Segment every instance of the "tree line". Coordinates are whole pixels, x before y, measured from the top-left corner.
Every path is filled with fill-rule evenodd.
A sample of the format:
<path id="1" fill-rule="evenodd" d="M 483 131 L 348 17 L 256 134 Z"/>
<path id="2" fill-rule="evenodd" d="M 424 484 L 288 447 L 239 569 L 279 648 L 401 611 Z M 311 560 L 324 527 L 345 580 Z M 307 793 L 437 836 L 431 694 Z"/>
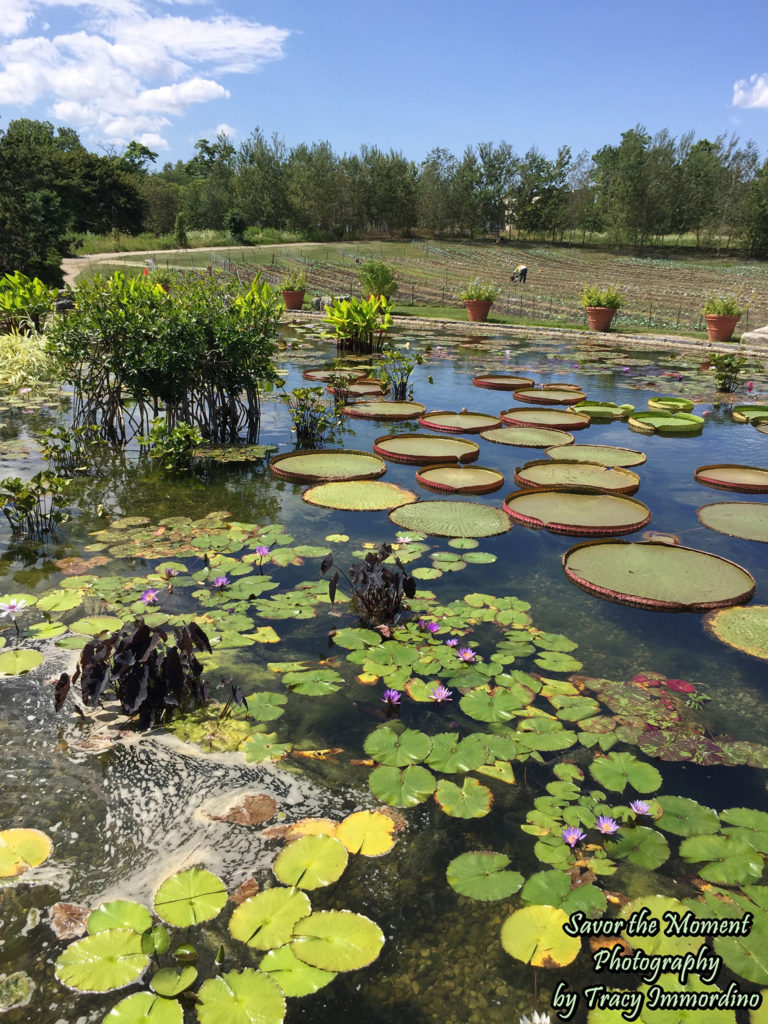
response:
<path id="1" fill-rule="evenodd" d="M 59 263 L 84 232 L 169 235 L 177 228 L 226 230 L 234 242 L 244 242 L 249 226 L 291 231 L 308 241 L 417 234 L 474 238 L 495 234 L 519 239 L 544 238 L 554 243 L 599 238 L 609 247 L 645 251 L 661 242 L 693 236 L 698 248 L 735 250 L 757 258 L 768 258 L 768 165 L 753 142 L 741 143 L 735 136 L 696 140 L 693 131 L 675 139 L 665 130 L 652 135 L 639 125 L 623 133 L 618 143 L 575 155 L 564 145 L 552 160 L 534 147 L 520 157 L 508 142 L 469 145 L 460 157 L 441 147 L 433 148 L 419 164 L 397 152 L 363 144 L 358 153 L 337 155 L 327 141 L 288 147 L 277 134 L 268 138 L 259 128 L 237 146 L 225 135 L 197 141 L 193 158 L 155 168 L 157 154 L 135 140 L 121 153 L 92 154 L 72 129 L 20 118 L 0 133 L 0 273 L 19 269 L 49 281 L 57 281 Z"/>

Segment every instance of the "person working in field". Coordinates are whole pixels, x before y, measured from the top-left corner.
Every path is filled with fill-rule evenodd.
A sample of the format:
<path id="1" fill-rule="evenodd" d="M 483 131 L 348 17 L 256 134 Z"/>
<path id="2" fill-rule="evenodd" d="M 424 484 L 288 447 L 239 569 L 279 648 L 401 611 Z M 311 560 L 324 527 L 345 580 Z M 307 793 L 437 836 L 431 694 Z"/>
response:
<path id="1" fill-rule="evenodd" d="M 521 283 L 525 283 L 527 276 L 527 266 L 521 263 L 516 266 L 515 270 L 511 276 L 511 280 L 514 282 L 519 280 Z"/>

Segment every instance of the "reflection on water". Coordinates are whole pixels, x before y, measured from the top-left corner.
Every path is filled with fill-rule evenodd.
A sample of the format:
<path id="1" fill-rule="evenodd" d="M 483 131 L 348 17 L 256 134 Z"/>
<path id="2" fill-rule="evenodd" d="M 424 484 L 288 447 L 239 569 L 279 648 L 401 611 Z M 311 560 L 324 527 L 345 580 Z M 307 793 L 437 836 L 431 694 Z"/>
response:
<path id="1" fill-rule="evenodd" d="M 0 892 L 0 974 L 25 969 L 38 983 L 31 1007 L 7 1013 L 9 1023 L 98 1021 L 119 996 L 87 997 L 65 993 L 52 979 L 52 962 L 60 948 L 46 922 L 45 908 L 58 899 L 83 902 L 120 895 L 147 900 L 159 879 L 181 866 L 203 862 L 233 886 L 254 871 L 263 878 L 277 845 L 242 827 L 209 820 L 204 809 L 229 794 L 253 790 L 273 794 L 286 821 L 321 813 L 337 817 L 371 802 L 364 768 L 351 773 L 347 760 L 360 756 L 362 740 L 379 713 L 375 700 L 352 682 L 327 702 L 293 696 L 280 729 L 307 746 L 340 745 L 345 753 L 338 763 L 310 763 L 299 773 L 247 765 L 236 755 L 208 759 L 176 743 L 149 738 L 99 750 L 84 749 L 79 721 L 53 717 L 51 689 L 43 680 L 60 672 L 67 656 L 52 647 L 58 658 L 33 676 L 2 681 L 3 788 L 0 797 L 0 827 L 22 824 L 42 828 L 55 839 L 54 859 L 35 872 L 36 885 L 20 884 Z M 511 904 L 473 904 L 448 888 L 443 874 L 450 858 L 471 848 L 504 851 L 525 876 L 540 868 L 518 824 L 551 774 L 531 764 L 515 786 L 494 786 L 495 807 L 489 817 L 468 822 L 448 818 L 432 803 L 407 812 L 408 828 L 390 855 L 374 861 L 355 857 L 338 887 L 312 902 L 363 911 L 383 926 L 388 942 L 373 968 L 343 977 L 315 996 L 291 1002 L 287 1021 L 329 1024 L 350 1013 L 376 1024 L 514 1021 L 534 1005 L 532 974 L 503 952 L 497 936 Z M 510 394 L 471 387 L 476 372 L 527 371 L 538 381 L 582 383 L 590 399 L 645 406 L 648 396 L 671 392 L 706 400 L 694 410 L 707 412 L 707 426 L 699 438 L 663 438 L 632 433 L 623 423 L 596 424 L 576 435 L 576 442 L 639 448 L 647 453 L 637 497 L 651 507 L 653 530 L 677 534 L 683 544 L 725 556 L 747 567 L 757 579 L 756 603 L 768 603 L 768 565 L 764 546 L 709 531 L 695 517 L 697 506 L 725 499 L 692 480 L 695 467 L 710 463 L 766 464 L 766 437 L 747 425 L 733 424 L 726 408 L 712 404 L 711 382 L 697 370 L 698 361 L 670 353 L 614 353 L 587 339 L 575 349 L 558 339 L 523 342 L 483 335 L 466 342 L 455 336 L 412 337 L 411 345 L 428 357 L 413 375 L 414 397 L 428 408 L 496 413 L 514 404 Z M 429 584 L 447 601 L 471 591 L 515 595 L 530 602 L 537 627 L 574 638 L 586 674 L 620 679 L 648 670 L 702 684 L 712 698 L 702 714 L 714 731 L 764 741 L 768 717 L 763 664 L 725 647 L 704 632 L 700 616 L 637 611 L 589 596 L 568 583 L 559 564 L 570 538 L 518 527 L 480 544 L 499 559 L 492 565 L 469 566 Z M 240 521 L 284 524 L 298 543 L 316 543 L 329 534 L 347 534 L 350 541 L 333 544 L 337 564 L 348 565 L 363 542 L 392 540 L 395 532 L 385 513 L 342 513 L 305 505 L 298 485 L 274 479 L 261 464 L 208 466 L 191 476 L 173 478 L 129 455 L 115 459 L 107 476 L 75 481 L 80 509 L 58 538 L 43 545 L 14 543 L 0 524 L 0 591 L 48 589 L 61 577 L 56 560 L 80 552 L 102 525 L 95 508 L 112 515 L 199 515 L 226 508 Z M 281 653 L 232 652 L 234 677 L 247 690 L 266 676 L 266 660 L 327 656 L 329 628 L 349 623 L 345 607 L 333 606 L 326 617 L 280 626 Z M 765 776 L 757 770 L 664 765 L 665 788 L 720 807 L 732 804 L 734 790 L 746 805 L 763 805 Z M 0 475 L 38 469 L 29 439 L 51 422 L 51 413 L 28 415 L 15 407 L 3 414 Z M 289 387 L 300 385 L 302 370 L 325 363 L 334 350 L 305 332 L 291 332 L 284 365 Z M 513 469 L 544 453 L 481 442 L 480 464 L 504 473 L 505 489 L 483 500 L 496 506 L 513 488 Z M 379 424 L 350 419 L 336 443 L 364 450 L 381 434 L 418 429 L 418 424 Z M 290 451 L 288 414 L 276 396 L 266 396 L 260 441 Z M 273 573 L 288 586 L 317 574 L 317 560 Z M 415 468 L 390 462 L 385 479 L 416 490 Z M 642 893 L 649 880 L 625 866 L 614 886 Z M 122 560 L 107 571 L 135 576 L 147 567 Z M 755 378 L 757 400 L 765 398 L 765 382 Z M 429 539 L 432 550 L 447 550 L 445 541 Z M 550 979 L 537 979 L 546 1000 Z"/>

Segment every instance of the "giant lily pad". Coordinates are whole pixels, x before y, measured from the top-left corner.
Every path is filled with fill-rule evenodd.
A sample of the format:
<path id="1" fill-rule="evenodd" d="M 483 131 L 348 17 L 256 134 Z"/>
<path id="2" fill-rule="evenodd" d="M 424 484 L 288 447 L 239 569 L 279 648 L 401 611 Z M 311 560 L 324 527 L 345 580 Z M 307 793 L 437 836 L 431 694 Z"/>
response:
<path id="1" fill-rule="evenodd" d="M 699 467 L 694 471 L 694 478 L 700 483 L 713 488 L 748 493 L 768 493 L 768 469 L 734 464 L 713 464 Z"/>
<path id="2" fill-rule="evenodd" d="M 381 476 L 386 470 L 386 465 L 380 457 L 365 451 L 333 449 L 317 449 L 313 450 L 288 453 L 274 457 L 269 464 L 270 471 L 276 476 L 294 481 L 305 482 L 351 480 L 370 480 Z"/>
<path id="3" fill-rule="evenodd" d="M 575 959 L 581 948 L 580 938 L 567 935 L 562 929 L 569 919 L 565 911 L 558 907 L 534 904 L 513 912 L 503 924 L 501 934 L 502 945 L 506 952 L 517 959 L 536 967 L 556 968 L 565 966 Z"/>
<path id="4" fill-rule="evenodd" d="M 286 885 L 310 890 L 322 887 L 338 880 L 346 868 L 348 857 L 346 848 L 338 839 L 325 835 L 309 835 L 301 838 L 290 844 L 279 854 L 274 863 L 273 870 L 277 878 Z"/>
<path id="5" fill-rule="evenodd" d="M 82 991 L 103 992 L 129 985 L 141 977 L 149 962 L 149 956 L 142 951 L 141 936 L 131 929 L 110 929 L 84 938 L 73 943 L 62 952 L 55 962 L 55 973 L 58 980 L 69 987 Z"/>
<path id="6" fill-rule="evenodd" d="M 509 409 L 500 413 L 502 422 L 510 426 L 530 426 L 564 430 L 569 431 L 583 429 L 590 425 L 590 417 L 583 413 L 567 409 L 533 408 L 522 407 Z"/>
<path id="7" fill-rule="evenodd" d="M 505 854 L 491 852 L 464 853 L 456 857 L 449 863 L 446 873 L 448 884 L 456 891 L 470 898 L 485 901 L 493 901 L 507 898 L 519 890 L 524 880 L 523 875 L 516 871 L 506 869 L 511 861 Z"/>
<path id="8" fill-rule="evenodd" d="M 149 992 L 138 992 L 128 996 L 113 1007 L 105 1019 L 111 1024 L 183 1024 L 183 1010 L 179 1002 L 174 999 L 164 998 Z"/>
<path id="9" fill-rule="evenodd" d="M 498 417 L 482 413 L 462 411 L 457 413 L 441 410 L 430 412 L 421 417 L 419 421 L 422 425 L 428 428 L 442 431 L 460 433 L 478 433 L 499 426 L 500 422 Z"/>
<path id="10" fill-rule="evenodd" d="M 768 605 L 752 605 L 745 607 L 724 609 L 711 613 L 705 617 L 704 622 L 706 629 L 723 642 L 754 657 L 768 660 Z"/>
<path id="11" fill-rule="evenodd" d="M 358 402 L 350 406 L 345 406 L 342 411 L 343 415 L 355 418 L 371 419 L 386 421 L 400 421 L 418 418 L 426 412 L 426 406 L 420 403 L 411 401 L 390 401 L 382 400 Z"/>
<path id="12" fill-rule="evenodd" d="M 573 443 L 573 435 L 565 431 L 542 427 L 531 427 L 518 426 L 514 427 L 500 427 L 481 432 L 481 436 L 490 442 L 528 448 L 547 448 L 558 445 L 563 446 Z"/>
<path id="13" fill-rule="evenodd" d="M 305 963 L 323 970 L 337 972 L 355 970 L 366 966 L 376 959 L 385 941 L 383 933 L 377 924 L 364 916 L 347 911 L 332 910 L 314 913 L 297 924 L 294 930 L 294 939 L 290 947 L 297 957 Z"/>
<path id="14" fill-rule="evenodd" d="M 611 402 L 600 402 L 587 399 L 573 406 L 573 411 L 583 413 L 589 416 L 590 421 L 608 421 L 626 418 L 634 411 L 634 406 L 629 404 L 618 404 Z"/>
<path id="15" fill-rule="evenodd" d="M 620 467 L 612 467 L 597 463 L 579 461 L 543 459 L 529 462 L 515 470 L 515 482 L 522 488 L 594 488 L 621 494 L 633 494 L 639 487 L 640 477 L 631 471 Z"/>
<path id="16" fill-rule="evenodd" d="M 338 367 L 340 368 L 319 369 L 315 369 L 304 371 L 302 375 L 304 379 L 313 381 L 328 382 L 330 378 L 335 377 L 350 381 L 355 381 L 363 378 L 367 375 L 365 369 L 348 367 Z"/>
<path id="17" fill-rule="evenodd" d="M 247 967 L 241 970 L 230 972 L 205 980 L 198 993 L 197 1016 L 200 1024 L 280 1024 L 284 1020 L 286 1008 L 285 998 L 279 984 L 265 973 Z"/>
<path id="18" fill-rule="evenodd" d="M 50 838 L 43 832 L 36 829 L 10 828 L 0 832 L 0 877 L 17 876 L 42 863 L 50 856 L 52 845 Z"/>
<path id="19" fill-rule="evenodd" d="M 227 894 L 224 884 L 217 876 L 206 870 L 194 868 L 173 875 L 161 884 L 156 893 L 154 903 L 155 913 L 174 927 L 186 927 L 215 918 L 227 902 Z"/>
<path id="20" fill-rule="evenodd" d="M 717 532 L 744 539 L 768 543 L 768 504 L 756 502 L 721 502 L 700 507 L 696 513 L 699 520 L 702 524 Z"/>
<path id="21" fill-rule="evenodd" d="M 417 472 L 416 477 L 418 483 L 434 490 L 445 492 L 473 494 L 489 493 L 498 489 L 503 485 L 504 479 L 503 474 L 496 470 L 478 466 L 462 466 L 435 464 L 424 467 Z"/>
<path id="22" fill-rule="evenodd" d="M 374 452 L 389 460 L 415 465 L 427 465 L 441 463 L 465 463 L 476 460 L 480 451 L 477 443 L 466 439 L 419 433 L 396 435 L 383 435 L 374 441 Z"/>
<path id="23" fill-rule="evenodd" d="M 545 454 L 552 459 L 573 461 L 594 462 L 608 466 L 627 467 L 641 464 L 646 461 L 646 455 L 638 451 L 618 447 L 597 445 L 573 445 L 568 447 L 558 446 L 548 447 Z"/>
<path id="24" fill-rule="evenodd" d="M 395 508 L 389 515 L 390 520 L 401 528 L 436 536 L 449 537 L 466 537 L 475 538 L 498 535 L 507 532 L 511 527 L 511 522 L 505 512 L 494 507 L 474 502 L 466 502 L 442 500 L 420 502 Z"/>
<path id="25" fill-rule="evenodd" d="M 531 388 L 516 390 L 514 394 L 515 401 L 538 404 L 555 405 L 573 405 L 586 399 L 586 395 L 581 389 L 575 386 L 550 384 L 540 388 Z"/>
<path id="26" fill-rule="evenodd" d="M 474 386 L 487 389 L 506 391 L 514 391 L 521 388 L 532 386 L 534 382 L 533 379 L 526 377 L 500 373 L 502 374 L 484 374 L 474 376 L 472 382 Z"/>
<path id="27" fill-rule="evenodd" d="M 229 922 L 229 930 L 233 937 L 254 948 L 266 950 L 283 945 L 291 939 L 294 924 L 311 913 L 311 903 L 305 893 L 293 888 L 274 887 L 258 893 L 242 902 L 235 910 Z"/>
<path id="28" fill-rule="evenodd" d="M 732 418 L 738 422 L 754 422 L 768 418 L 768 404 L 746 404 L 734 405 L 731 410 Z"/>
<path id="29" fill-rule="evenodd" d="M 535 529 L 546 528 L 551 532 L 570 535 L 615 536 L 630 533 L 645 526 L 650 520 L 650 511 L 645 504 L 634 498 L 613 494 L 591 493 L 581 493 L 541 487 L 523 490 L 508 495 L 503 505 L 505 511 L 514 521 Z"/>
<path id="30" fill-rule="evenodd" d="M 371 480 L 356 480 L 327 483 L 308 488 L 302 495 L 303 500 L 311 504 L 339 510 L 358 511 L 368 511 L 392 509 L 405 504 L 417 502 L 419 497 L 413 492 L 397 484 Z"/>
<path id="31" fill-rule="evenodd" d="M 677 396 L 661 396 L 648 399 L 648 409 L 654 411 L 666 411 L 674 413 L 679 412 L 691 412 L 694 407 L 694 401 Z"/>
<path id="32" fill-rule="evenodd" d="M 635 412 L 628 418 L 628 426 L 634 431 L 647 434 L 657 433 L 661 435 L 692 435 L 700 433 L 704 424 L 704 418 L 694 414 L 682 412 L 676 413 L 660 411 L 650 411 L 646 412 Z"/>
<path id="33" fill-rule="evenodd" d="M 634 543 L 616 540 L 601 540 L 578 544 L 565 553 L 562 560 L 566 575 L 578 586 L 592 594 L 634 607 L 671 611 L 702 611 L 745 603 L 755 591 L 755 580 L 746 570 L 732 562 L 715 555 L 689 548 L 652 542 Z"/>
<path id="34" fill-rule="evenodd" d="M 362 397 L 366 398 L 372 396 L 383 395 L 387 389 L 384 386 L 381 381 L 371 378 L 363 377 L 347 384 L 345 389 L 347 394 L 352 397 Z M 336 394 L 336 389 L 329 385 L 325 389 L 331 394 Z"/>

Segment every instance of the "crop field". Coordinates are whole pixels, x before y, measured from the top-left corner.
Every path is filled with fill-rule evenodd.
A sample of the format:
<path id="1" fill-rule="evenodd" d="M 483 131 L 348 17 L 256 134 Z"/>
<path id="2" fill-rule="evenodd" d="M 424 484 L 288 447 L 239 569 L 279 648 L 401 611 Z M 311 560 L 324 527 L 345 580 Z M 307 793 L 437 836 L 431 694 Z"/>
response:
<path id="1" fill-rule="evenodd" d="M 768 263 L 678 255 L 665 258 L 639 257 L 571 247 L 527 246 L 513 241 L 505 244 L 414 240 L 409 242 L 374 242 L 282 245 L 156 253 L 154 265 L 175 268 L 217 266 L 247 274 L 259 269 L 266 280 L 276 285 L 289 268 L 300 266 L 307 270 L 309 295 L 359 293 L 357 274 L 360 264 L 369 259 L 381 259 L 392 267 L 400 288 L 394 300 L 397 312 L 447 309 L 444 314 L 464 318 L 463 305 L 455 296 L 473 278 L 496 283 L 503 291 L 489 319 L 581 325 L 586 321 L 577 301 L 582 285 L 617 283 L 627 297 L 614 325 L 616 329 L 687 333 L 705 331 L 700 310 L 707 292 L 739 294 L 751 306 L 738 325 L 742 332 L 768 323 Z M 97 266 L 105 271 L 116 266 L 138 268 L 145 257 L 126 254 Z M 525 262 L 529 270 L 526 284 L 511 283 L 510 275 L 518 262 Z"/>

